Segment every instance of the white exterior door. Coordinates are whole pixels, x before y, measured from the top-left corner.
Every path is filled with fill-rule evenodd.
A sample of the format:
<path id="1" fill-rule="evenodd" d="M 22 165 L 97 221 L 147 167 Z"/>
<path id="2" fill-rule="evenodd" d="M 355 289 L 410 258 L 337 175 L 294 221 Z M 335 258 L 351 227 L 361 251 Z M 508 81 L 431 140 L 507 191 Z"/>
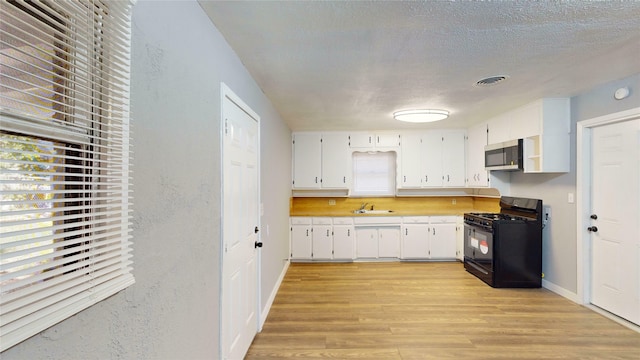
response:
<path id="1" fill-rule="evenodd" d="M 223 95 L 222 109 L 223 113 L 223 176 L 222 255 L 221 338 L 223 359 L 243 359 L 258 329 L 258 264 L 256 244 L 259 240 L 257 230 L 259 226 L 259 134 L 258 117 L 228 89 L 223 85 L 222 89 Z"/>
<path id="2" fill-rule="evenodd" d="M 592 252 L 591 303 L 630 321 L 640 325 L 640 178 L 639 174 L 640 156 L 640 119 L 592 128 L 592 168 L 591 218 L 588 223 L 592 244 Z"/>

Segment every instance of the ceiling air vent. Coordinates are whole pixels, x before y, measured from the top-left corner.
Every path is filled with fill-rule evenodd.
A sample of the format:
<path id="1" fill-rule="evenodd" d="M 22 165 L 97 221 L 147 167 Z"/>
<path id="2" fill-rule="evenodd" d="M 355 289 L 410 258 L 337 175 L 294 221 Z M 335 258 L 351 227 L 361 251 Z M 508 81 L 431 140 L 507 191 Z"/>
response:
<path id="1" fill-rule="evenodd" d="M 485 78 L 480 80 L 476 82 L 476 86 L 490 86 L 495 85 L 507 79 L 509 77 L 504 75 L 500 75 L 498 76 L 494 76 Z"/>

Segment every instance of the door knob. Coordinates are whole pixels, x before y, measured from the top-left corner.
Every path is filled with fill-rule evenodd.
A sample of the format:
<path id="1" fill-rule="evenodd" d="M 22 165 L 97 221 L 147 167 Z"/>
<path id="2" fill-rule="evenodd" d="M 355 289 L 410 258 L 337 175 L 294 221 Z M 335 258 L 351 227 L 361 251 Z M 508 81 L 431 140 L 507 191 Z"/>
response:
<path id="1" fill-rule="evenodd" d="M 590 218 L 595 220 L 596 219 L 599 217 L 595 214 L 592 214 L 590 217 Z"/>
<path id="2" fill-rule="evenodd" d="M 263 245 L 263 243 L 261 242 L 256 241 L 254 244 L 254 248 L 261 248 Z"/>
<path id="3" fill-rule="evenodd" d="M 595 226 L 591 226 L 586 229 L 590 232 L 597 232 L 598 230 L 599 229 Z"/>
<path id="4" fill-rule="evenodd" d="M 254 230 L 254 233 L 258 233 L 259 231 L 259 229 L 257 225 Z"/>

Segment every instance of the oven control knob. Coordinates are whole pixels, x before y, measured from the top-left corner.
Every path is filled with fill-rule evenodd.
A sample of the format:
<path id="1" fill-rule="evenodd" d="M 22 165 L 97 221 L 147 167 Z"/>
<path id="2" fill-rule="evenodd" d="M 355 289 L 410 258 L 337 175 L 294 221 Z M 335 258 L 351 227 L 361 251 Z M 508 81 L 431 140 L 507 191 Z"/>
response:
<path id="1" fill-rule="evenodd" d="M 597 232 L 598 230 L 599 229 L 595 226 L 591 226 L 586 229 L 590 232 Z"/>
<path id="2" fill-rule="evenodd" d="M 590 216 L 590 218 L 595 220 L 599 217 L 595 214 L 593 214 Z"/>

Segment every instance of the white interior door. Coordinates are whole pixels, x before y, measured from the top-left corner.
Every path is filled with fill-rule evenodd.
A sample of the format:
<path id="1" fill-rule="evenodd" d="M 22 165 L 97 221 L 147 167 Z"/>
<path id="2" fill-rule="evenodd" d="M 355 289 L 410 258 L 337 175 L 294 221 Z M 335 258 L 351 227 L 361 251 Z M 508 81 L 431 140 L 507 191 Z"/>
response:
<path id="1" fill-rule="evenodd" d="M 591 218 L 588 223 L 591 236 L 592 250 L 591 303 L 634 323 L 640 324 L 640 180 L 639 172 L 640 158 L 640 120 L 632 120 L 592 128 Z"/>
<path id="2" fill-rule="evenodd" d="M 223 359 L 239 360 L 244 357 L 257 331 L 258 325 L 258 268 L 256 244 L 259 240 L 257 230 L 259 226 L 259 183 L 258 154 L 259 145 L 258 118 L 239 99 L 223 86 L 223 190 L 223 216 L 222 281 L 221 338 Z"/>

